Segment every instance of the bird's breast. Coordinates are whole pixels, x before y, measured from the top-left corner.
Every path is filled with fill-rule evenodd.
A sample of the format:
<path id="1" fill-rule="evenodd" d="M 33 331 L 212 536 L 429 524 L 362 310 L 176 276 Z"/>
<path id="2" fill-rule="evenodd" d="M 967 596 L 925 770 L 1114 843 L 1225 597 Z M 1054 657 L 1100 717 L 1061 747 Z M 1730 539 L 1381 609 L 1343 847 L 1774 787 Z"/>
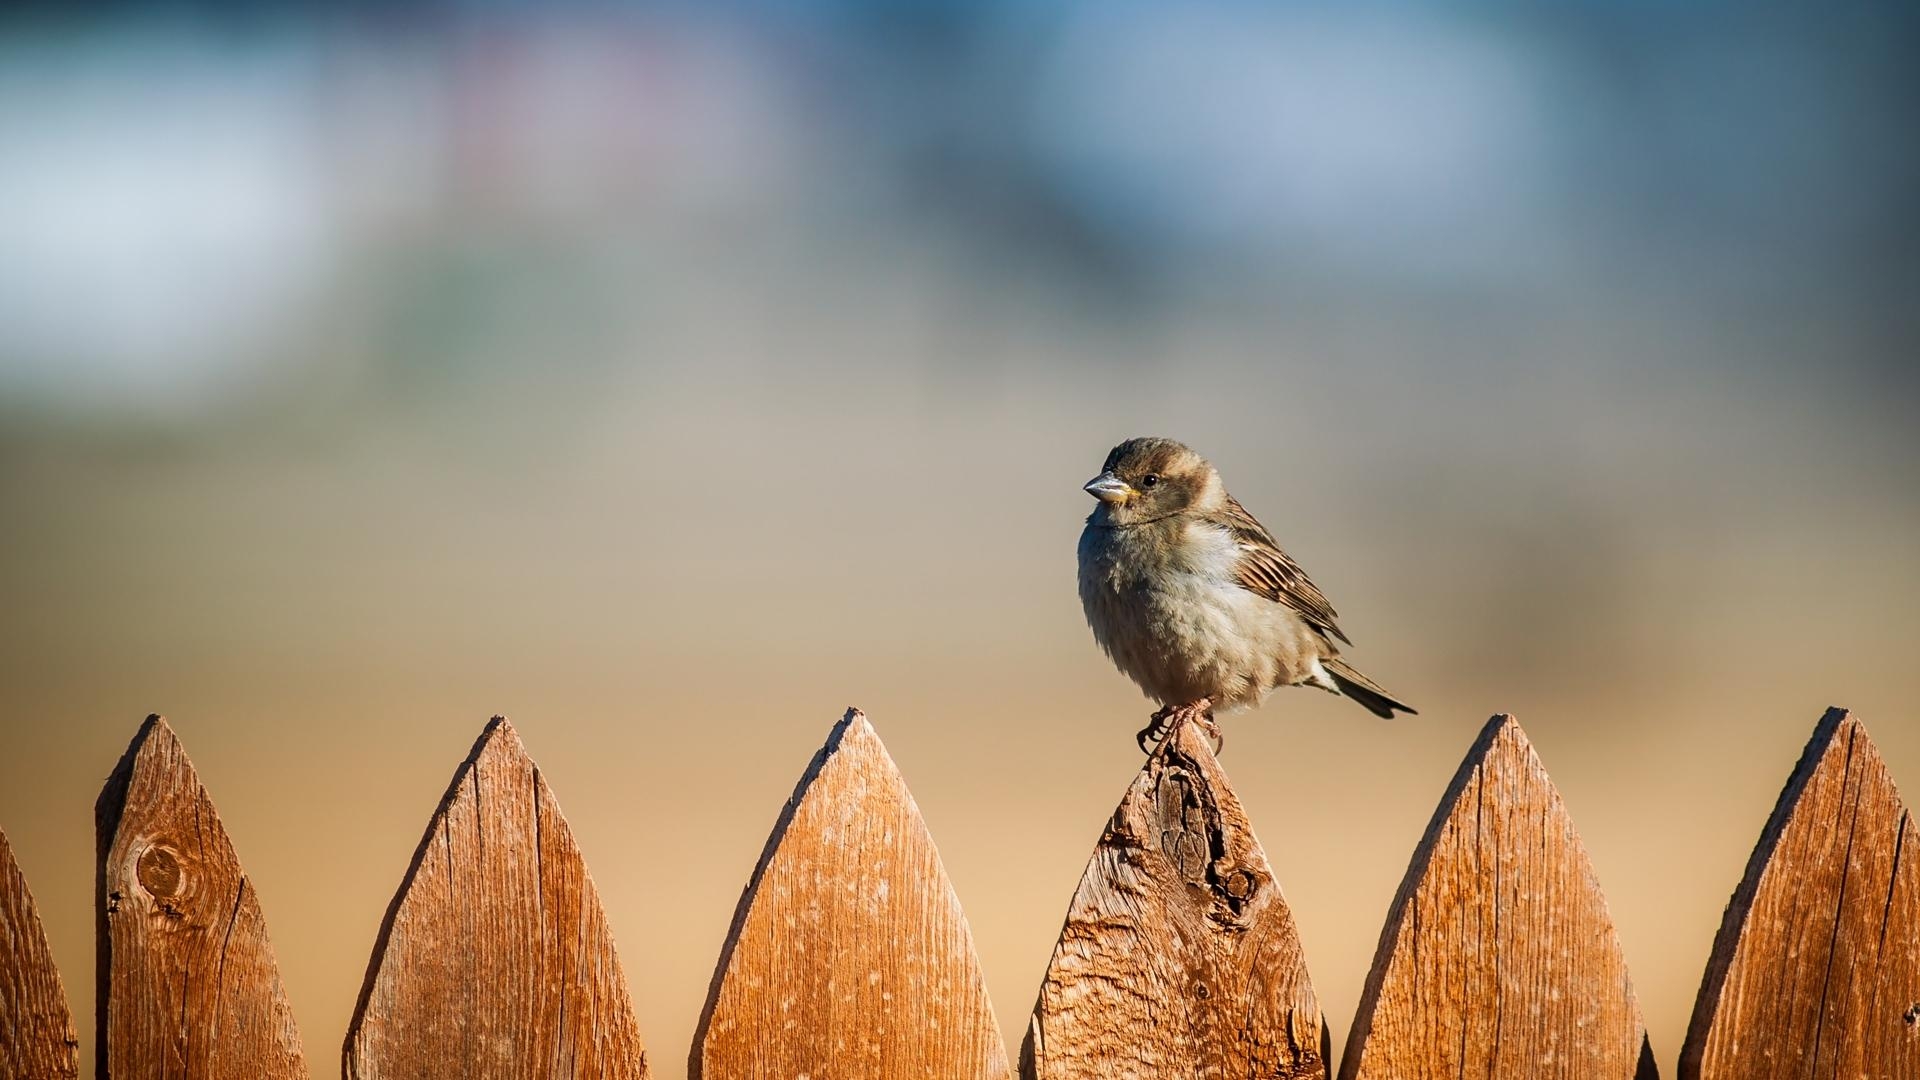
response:
<path id="1" fill-rule="evenodd" d="M 1080 547 L 1080 591 L 1087 618 L 1097 640 L 1119 667 L 1152 695 L 1170 702 L 1206 695 L 1228 703 L 1257 698 L 1280 677 L 1280 657 L 1297 650 L 1300 621 L 1284 607 L 1241 587 L 1234 571 L 1241 553 L 1230 532 L 1195 520 L 1152 534 L 1138 528 L 1117 530 L 1088 527 Z"/>
<path id="2" fill-rule="evenodd" d="M 1079 565 L 1082 593 L 1090 592 L 1132 605 L 1150 605 L 1173 596 L 1194 600 L 1233 584 L 1233 568 L 1237 553 L 1230 538 L 1219 529 L 1181 524 L 1161 528 L 1155 525 L 1116 529 L 1089 525 L 1083 533 L 1079 548 Z"/>

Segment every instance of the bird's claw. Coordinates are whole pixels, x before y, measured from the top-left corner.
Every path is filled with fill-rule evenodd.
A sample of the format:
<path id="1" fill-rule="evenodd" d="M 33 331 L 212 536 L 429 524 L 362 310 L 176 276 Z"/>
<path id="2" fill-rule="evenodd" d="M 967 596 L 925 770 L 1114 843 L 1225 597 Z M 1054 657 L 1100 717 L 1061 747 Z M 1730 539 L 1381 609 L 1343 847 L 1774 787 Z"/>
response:
<path id="1" fill-rule="evenodd" d="M 1150 754 L 1171 730 L 1168 720 L 1173 710 L 1171 706 L 1163 708 L 1152 715 L 1148 724 L 1136 733 L 1136 742 L 1142 752 Z"/>
<path id="2" fill-rule="evenodd" d="M 1211 744 L 1211 751 L 1217 757 L 1224 748 L 1224 735 L 1215 720 L 1210 710 L 1196 718 L 1200 724 L 1204 733 L 1209 737 Z"/>
<path id="3" fill-rule="evenodd" d="M 1136 741 L 1143 753 L 1149 754 L 1184 722 L 1193 721 L 1208 736 L 1216 756 L 1224 746 L 1224 739 L 1213 716 L 1210 700 L 1202 699 L 1192 703 L 1165 706 L 1152 715 L 1148 724 L 1136 734 Z"/>

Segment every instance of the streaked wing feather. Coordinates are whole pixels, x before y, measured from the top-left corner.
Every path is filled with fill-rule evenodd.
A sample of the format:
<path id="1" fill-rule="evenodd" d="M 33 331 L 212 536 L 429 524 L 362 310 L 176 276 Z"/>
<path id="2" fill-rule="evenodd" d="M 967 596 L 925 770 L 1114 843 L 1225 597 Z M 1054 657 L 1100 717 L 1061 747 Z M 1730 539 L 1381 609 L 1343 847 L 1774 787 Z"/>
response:
<path id="1" fill-rule="evenodd" d="M 1327 599 L 1299 565 L 1280 548 L 1266 529 L 1231 495 L 1217 521 L 1231 533 L 1242 554 L 1236 567 L 1238 583 L 1253 593 L 1284 604 L 1298 612 L 1312 627 L 1342 642 L 1352 644 L 1336 624 L 1337 614 Z"/>

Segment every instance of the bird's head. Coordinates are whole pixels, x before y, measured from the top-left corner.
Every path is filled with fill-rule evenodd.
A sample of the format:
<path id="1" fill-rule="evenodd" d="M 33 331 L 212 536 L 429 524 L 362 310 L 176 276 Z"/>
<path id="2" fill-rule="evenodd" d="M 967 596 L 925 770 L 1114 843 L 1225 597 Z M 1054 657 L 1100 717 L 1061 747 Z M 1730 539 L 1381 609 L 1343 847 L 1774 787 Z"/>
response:
<path id="1" fill-rule="evenodd" d="M 1105 460 L 1101 473 L 1083 487 L 1100 502 L 1092 518 L 1096 523 L 1119 526 L 1149 522 L 1191 510 L 1207 510 L 1226 498 L 1216 470 L 1205 458 L 1179 442 L 1162 438 L 1143 437 L 1130 439 L 1113 448 Z"/>

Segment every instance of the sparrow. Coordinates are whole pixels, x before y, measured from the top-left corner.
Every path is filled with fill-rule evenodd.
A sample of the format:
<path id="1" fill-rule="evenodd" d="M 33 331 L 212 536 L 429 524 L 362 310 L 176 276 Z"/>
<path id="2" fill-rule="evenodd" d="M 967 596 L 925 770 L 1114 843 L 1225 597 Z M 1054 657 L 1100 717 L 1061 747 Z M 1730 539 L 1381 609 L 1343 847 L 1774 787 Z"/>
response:
<path id="1" fill-rule="evenodd" d="M 1086 521 L 1078 546 L 1078 590 L 1092 635 L 1118 668 L 1163 706 L 1136 738 L 1145 751 L 1186 717 L 1198 718 L 1218 742 L 1212 711 L 1257 705 L 1277 686 L 1313 686 L 1351 698 L 1380 717 L 1417 712 L 1347 663 L 1338 645 L 1350 643 L 1326 597 L 1262 526 L 1226 489 L 1217 470 L 1204 457 L 1173 439 L 1142 437 L 1123 441 L 1109 453 L 1098 476 L 1083 486 L 1099 502 Z"/>

